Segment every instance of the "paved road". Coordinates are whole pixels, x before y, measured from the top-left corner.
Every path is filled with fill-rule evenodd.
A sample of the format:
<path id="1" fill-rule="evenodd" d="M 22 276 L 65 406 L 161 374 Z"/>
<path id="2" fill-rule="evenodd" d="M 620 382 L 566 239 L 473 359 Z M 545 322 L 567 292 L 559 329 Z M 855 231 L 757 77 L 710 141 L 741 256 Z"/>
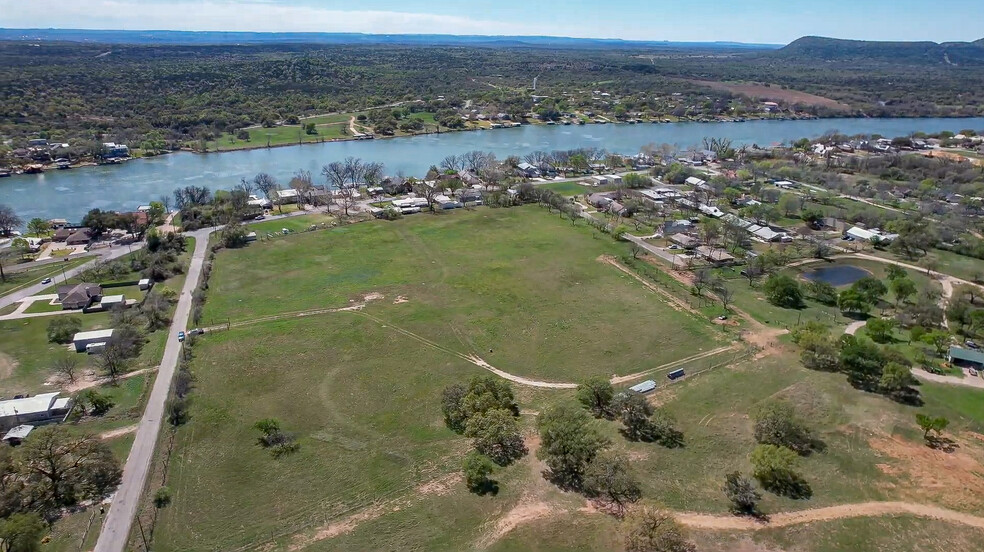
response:
<path id="1" fill-rule="evenodd" d="M 173 318 L 162 361 L 143 415 L 138 425 L 134 441 L 125 465 L 121 483 L 114 496 L 108 513 L 105 519 L 95 548 L 95 552 L 124 552 L 134 518 L 137 512 L 153 459 L 171 383 L 178 364 L 181 346 L 177 339 L 177 333 L 185 330 L 191 311 L 192 295 L 198 284 L 204 260 L 207 256 L 209 235 L 222 227 L 212 227 L 182 234 L 195 238 L 195 247 L 182 291 Z M 266 221 L 310 214 L 309 210 L 289 214 L 267 217 Z"/>
<path id="2" fill-rule="evenodd" d="M 65 277 L 71 278 L 95 264 L 96 262 L 112 260 L 127 254 L 132 250 L 140 249 L 144 244 L 137 242 L 128 247 L 124 246 L 98 250 L 98 257 L 89 262 L 72 269 L 65 271 Z M 37 295 L 52 284 L 41 284 L 39 283 L 17 290 L 0 298 L 0 309 L 22 300 L 27 297 Z M 57 282 L 60 275 L 52 278 Z"/>
<path id="3" fill-rule="evenodd" d="M 95 550 L 99 552 L 121 552 L 125 549 L 131 527 L 146 483 L 162 421 L 172 379 L 178 363 L 181 346 L 177 339 L 177 332 L 184 331 L 191 311 L 192 294 L 198 284 L 202 266 L 208 250 L 208 236 L 213 229 L 205 229 L 185 234 L 196 239 L 194 250 L 183 289 L 179 298 L 160 367 L 144 413 L 139 423 L 134 441 L 123 472 L 122 481 L 114 497 L 100 533 Z"/>

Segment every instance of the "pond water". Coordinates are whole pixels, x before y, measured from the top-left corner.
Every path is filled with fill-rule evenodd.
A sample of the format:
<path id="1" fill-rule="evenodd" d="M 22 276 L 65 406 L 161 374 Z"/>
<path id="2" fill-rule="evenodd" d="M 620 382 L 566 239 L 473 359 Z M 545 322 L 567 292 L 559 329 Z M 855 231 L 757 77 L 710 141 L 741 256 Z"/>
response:
<path id="1" fill-rule="evenodd" d="M 683 148 L 699 144 L 703 137 L 711 136 L 731 139 L 736 144 L 758 144 L 764 146 L 807 137 L 816 137 L 834 129 L 847 134 L 906 135 L 916 131 L 933 132 L 984 127 L 984 118 L 967 119 L 830 119 L 787 121 L 751 121 L 743 123 L 697 123 L 617 125 L 545 126 L 530 125 L 511 129 L 449 133 L 383 140 L 351 141 L 201 155 L 182 153 L 132 161 L 119 165 L 84 168 L 0 179 L 0 204 L 10 204 L 25 222 L 34 217 L 79 220 L 91 208 L 127 211 L 171 193 L 175 188 L 193 184 L 218 189 L 231 189 L 244 177 L 249 178 L 259 172 L 268 172 L 285 184 L 297 169 L 309 170 L 321 183 L 321 165 L 351 156 L 384 163 L 386 174 L 404 173 L 408 176 L 423 176 L 432 164 L 438 164 L 445 156 L 475 150 L 491 151 L 501 158 L 514 154 L 521 155 L 538 149 L 546 151 L 590 146 L 632 155 L 646 144 L 671 143 Z"/>
<path id="2" fill-rule="evenodd" d="M 802 274 L 804 278 L 811 281 L 820 281 L 828 283 L 835 287 L 839 287 L 849 285 L 867 276 L 871 276 L 871 273 L 858 267 L 850 265 L 835 265 L 815 269 Z"/>

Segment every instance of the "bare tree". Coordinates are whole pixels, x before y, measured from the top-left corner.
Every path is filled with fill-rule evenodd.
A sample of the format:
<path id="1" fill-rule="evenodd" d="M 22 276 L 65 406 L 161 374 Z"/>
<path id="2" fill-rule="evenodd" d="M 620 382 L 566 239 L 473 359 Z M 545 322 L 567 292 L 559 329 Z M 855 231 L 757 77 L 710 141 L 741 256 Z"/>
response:
<path id="1" fill-rule="evenodd" d="M 53 367 L 56 372 L 67 377 L 70 383 L 75 383 L 75 373 L 79 363 L 77 357 L 73 355 L 58 356 L 53 363 Z"/>
<path id="2" fill-rule="evenodd" d="M 462 156 L 452 154 L 447 156 L 441 161 L 440 166 L 443 169 L 447 171 L 457 172 L 463 169 L 465 166 Z"/>
<path id="3" fill-rule="evenodd" d="M 728 286 L 724 280 L 719 278 L 714 281 L 711 288 L 721 301 L 726 310 L 730 310 L 730 305 L 734 297 L 735 291 Z"/>
<path id="4" fill-rule="evenodd" d="M 166 194 L 162 194 L 159 198 L 159 201 L 162 205 L 164 207 L 165 215 L 169 214 L 171 211 L 172 197 Z"/>
<path id="5" fill-rule="evenodd" d="M 542 165 L 547 162 L 550 156 L 546 152 L 538 150 L 528 154 L 524 156 L 524 160 L 528 163 L 534 166 L 539 169 Z"/>
<path id="6" fill-rule="evenodd" d="M 434 198 L 437 194 L 438 190 L 436 186 L 432 186 L 423 181 L 418 181 L 413 184 L 413 190 L 417 195 L 426 199 L 428 203 L 428 208 L 434 211 Z"/>
<path id="7" fill-rule="evenodd" d="M 298 170 L 289 182 L 289 186 L 297 192 L 296 199 L 299 209 L 303 210 L 303 206 L 305 202 L 309 202 L 309 197 L 314 187 L 313 179 L 310 172 L 305 170 Z"/>
<path id="8" fill-rule="evenodd" d="M 128 360 L 122 347 L 117 343 L 110 343 L 98 357 L 96 364 L 107 377 L 115 384 L 121 375 L 127 371 L 129 365 Z"/>
<path id="9" fill-rule="evenodd" d="M 711 283 L 711 275 L 709 271 L 705 269 L 696 272 L 694 276 L 693 283 L 694 290 L 695 290 L 698 297 L 702 296 L 703 289 Z"/>
<path id="10" fill-rule="evenodd" d="M 282 212 L 282 207 L 279 207 L 279 199 L 278 194 L 280 187 L 275 178 L 266 173 L 259 173 L 254 177 L 253 182 L 255 189 L 261 192 L 267 200 L 272 203 L 276 201 L 281 214 Z"/>
<path id="11" fill-rule="evenodd" d="M 236 189 L 242 191 L 247 197 L 253 193 L 254 187 L 254 183 L 250 181 L 245 178 L 242 178 L 240 183 L 236 187 Z"/>

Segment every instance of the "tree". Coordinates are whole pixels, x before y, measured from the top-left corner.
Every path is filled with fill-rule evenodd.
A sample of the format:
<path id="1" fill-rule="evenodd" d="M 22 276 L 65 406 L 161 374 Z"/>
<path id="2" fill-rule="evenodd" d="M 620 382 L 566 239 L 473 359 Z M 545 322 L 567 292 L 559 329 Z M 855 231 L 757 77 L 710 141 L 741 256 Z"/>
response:
<path id="1" fill-rule="evenodd" d="M 838 307 L 842 312 L 860 314 L 866 314 L 871 307 L 870 303 L 866 300 L 865 296 L 852 287 L 841 292 L 838 296 L 837 303 Z"/>
<path id="2" fill-rule="evenodd" d="M 464 385 L 459 384 L 455 384 L 445 388 L 442 393 L 442 410 L 444 417 L 445 424 L 453 431 L 460 433 L 464 432 L 468 417 L 463 407 L 463 400 L 468 391 Z"/>
<path id="3" fill-rule="evenodd" d="M 802 306 L 802 291 L 799 284 L 790 276 L 783 274 L 773 274 L 766 280 L 763 289 L 769 302 L 777 306 L 785 308 L 798 308 Z"/>
<path id="4" fill-rule="evenodd" d="M 889 264 L 886 268 L 886 274 L 887 278 L 890 282 L 896 280 L 900 279 L 904 279 L 908 277 L 906 270 L 900 266 L 893 264 Z"/>
<path id="5" fill-rule="evenodd" d="M 33 234 L 37 237 L 41 237 L 43 234 L 47 234 L 50 229 L 50 224 L 42 218 L 32 218 L 28 223 L 27 228 L 29 233 Z"/>
<path id="6" fill-rule="evenodd" d="M 73 355 L 63 355 L 56 357 L 53 361 L 52 366 L 55 372 L 64 376 L 67 378 L 69 383 L 75 383 L 75 373 L 79 363 L 77 357 Z"/>
<path id="7" fill-rule="evenodd" d="M 916 420 L 918 425 L 924 432 L 924 438 L 930 445 L 934 445 L 948 425 L 950 421 L 944 417 L 934 417 L 923 414 L 916 414 Z"/>
<path id="8" fill-rule="evenodd" d="M 797 453 L 786 447 L 767 444 L 760 444 L 754 450 L 750 459 L 754 469 L 753 475 L 764 488 L 778 494 L 796 497 L 810 496 L 802 487 L 806 483 L 795 471 L 798 459 Z"/>
<path id="9" fill-rule="evenodd" d="M 467 487 L 472 492 L 480 494 L 492 493 L 493 494 L 498 491 L 496 483 L 489 479 L 489 475 L 495 470 L 496 466 L 494 462 L 486 456 L 476 451 L 471 451 L 465 458 L 463 462 L 463 470 Z"/>
<path id="10" fill-rule="evenodd" d="M 695 292 L 698 297 L 702 296 L 703 289 L 711 283 L 711 274 L 709 270 L 703 269 L 696 272 L 692 281 Z"/>
<path id="11" fill-rule="evenodd" d="M 696 546 L 687 540 L 682 528 L 674 519 L 671 514 L 664 512 L 654 506 L 646 505 L 631 512 L 626 522 L 625 548 L 626 552 L 696 552 Z"/>
<path id="12" fill-rule="evenodd" d="M 871 305 L 876 305 L 879 301 L 889 291 L 882 281 L 870 276 L 867 276 L 855 282 L 850 288 L 858 293 Z"/>
<path id="13" fill-rule="evenodd" d="M 171 502 L 172 499 L 170 490 L 167 486 L 162 486 L 155 491 L 153 498 L 153 503 L 156 509 L 161 509 L 167 507 Z"/>
<path id="14" fill-rule="evenodd" d="M 103 351 L 98 357 L 96 361 L 97 367 L 115 384 L 121 375 L 128 371 L 129 365 L 128 358 L 120 344 L 114 340 L 105 347 Z"/>
<path id="15" fill-rule="evenodd" d="M 840 365 L 848 377 L 849 382 L 856 386 L 863 388 L 873 388 L 880 377 L 885 358 L 878 347 L 870 341 L 858 339 L 852 335 L 841 336 L 840 345 Z"/>
<path id="16" fill-rule="evenodd" d="M 576 489 L 581 487 L 586 467 L 595 457 L 599 451 L 605 448 L 609 443 L 592 425 L 592 418 L 582 409 L 570 404 L 564 403 L 549 408 L 538 417 L 537 424 L 542 446 L 538 452 L 538 457 L 544 461 L 550 471 L 551 479 L 562 486 Z"/>
<path id="17" fill-rule="evenodd" d="M 4 204 L 0 204 L 0 236 L 10 236 L 12 232 L 22 225 L 23 221 L 10 206 Z"/>
<path id="18" fill-rule="evenodd" d="M 896 327 L 896 323 L 893 319 L 873 318 L 867 321 L 866 328 L 868 336 L 877 343 L 888 343 L 892 341 L 893 335 L 893 331 Z"/>
<path id="19" fill-rule="evenodd" d="M 835 371 L 840 367 L 839 350 L 836 343 L 827 335 L 810 334 L 802 338 L 799 342 L 802 349 L 800 357 L 804 366 L 812 370 L 831 372 Z"/>
<path id="20" fill-rule="evenodd" d="M 66 344 L 71 342 L 75 334 L 81 330 L 82 324 L 81 319 L 75 316 L 58 316 L 52 318 L 47 327 L 47 335 L 49 342 Z"/>
<path id="21" fill-rule="evenodd" d="M 753 515 L 757 514 L 757 503 L 762 498 L 760 493 L 756 490 L 752 481 L 743 476 L 740 472 L 736 471 L 726 475 L 725 482 L 723 489 L 726 496 L 731 503 L 731 511 L 737 515 Z"/>
<path id="22" fill-rule="evenodd" d="M 246 226 L 238 222 L 233 222 L 226 225 L 221 232 L 221 240 L 223 245 L 228 248 L 238 248 L 243 247 L 249 243 L 247 236 L 249 232 Z"/>
<path id="23" fill-rule="evenodd" d="M 156 291 L 152 291 L 146 297 L 140 309 L 147 320 L 147 327 L 148 331 L 155 331 L 167 327 L 170 322 L 169 314 L 171 302 L 165 298 L 162 294 Z"/>
<path id="24" fill-rule="evenodd" d="M 122 472 L 119 462 L 108 447 L 96 437 L 71 435 L 63 426 L 46 426 L 36 429 L 22 444 L 18 452 L 19 472 L 38 480 L 33 489 L 43 509 L 47 511 L 73 504 L 82 499 L 101 496 L 120 482 Z"/>
<path id="25" fill-rule="evenodd" d="M 812 298 L 818 302 L 825 305 L 836 305 L 838 300 L 838 294 L 835 287 L 827 282 L 818 280 L 807 283 L 807 291 Z"/>
<path id="26" fill-rule="evenodd" d="M 497 464 L 501 466 L 507 466 L 527 453 L 517 420 L 511 411 L 497 408 L 477 413 L 469 418 L 466 426 L 465 435 L 474 439 L 474 446 L 476 450 L 490 458 Z"/>
<path id="27" fill-rule="evenodd" d="M 786 218 L 791 217 L 793 213 L 800 210 L 802 205 L 802 201 L 799 196 L 789 193 L 781 195 L 778 202 L 778 207 L 783 213 Z"/>
<path id="28" fill-rule="evenodd" d="M 150 204 L 150 209 L 148 212 L 148 221 L 151 226 L 162 224 L 167 214 L 166 208 L 162 202 L 158 201 L 152 201 Z"/>
<path id="29" fill-rule="evenodd" d="M 950 334 L 944 330 L 933 330 L 923 335 L 922 338 L 923 342 L 932 345 L 938 357 L 944 357 L 948 349 L 951 339 Z"/>
<path id="30" fill-rule="evenodd" d="M 612 402 L 614 395 L 614 390 L 612 385 L 609 380 L 601 377 L 593 377 L 578 386 L 576 394 L 577 400 L 597 418 L 608 417 L 612 415 Z"/>
<path id="31" fill-rule="evenodd" d="M 897 278 L 891 278 L 890 275 L 889 286 L 895 298 L 897 306 L 909 301 L 907 300 L 916 293 L 917 289 L 915 283 L 907 277 Z"/>
<path id="32" fill-rule="evenodd" d="M 108 412 L 115 404 L 110 397 L 95 390 L 90 388 L 82 392 L 78 397 L 79 403 L 83 410 L 88 412 L 95 416 L 101 416 Z"/>
<path id="33" fill-rule="evenodd" d="M 594 498 L 603 498 L 610 502 L 615 509 L 616 516 L 621 517 L 624 513 L 625 504 L 636 502 L 642 495 L 639 483 L 631 473 L 628 459 L 624 454 L 607 451 L 602 451 L 588 465 L 585 471 L 583 487 L 587 496 Z"/>
<path id="34" fill-rule="evenodd" d="M 515 416 L 519 416 L 519 409 L 510 386 L 506 381 L 491 375 L 484 375 L 473 378 L 469 385 L 468 392 L 462 399 L 462 407 L 467 418 L 495 409 L 507 410 Z"/>
<path id="35" fill-rule="evenodd" d="M 770 401 L 759 408 L 755 416 L 754 436 L 758 443 L 784 447 L 801 454 L 808 454 L 814 446 L 813 439 L 808 428 L 799 420 L 792 406 L 788 403 L 781 401 Z"/>
<path id="36" fill-rule="evenodd" d="M 653 413 L 653 409 L 643 396 L 636 393 L 628 393 L 620 396 L 614 405 L 618 418 L 624 426 L 623 432 L 627 438 L 633 441 L 641 441 L 648 440 L 651 436 L 650 417 Z"/>
<path id="37" fill-rule="evenodd" d="M 907 392 L 915 384 L 915 380 L 911 373 L 911 368 L 896 362 L 889 362 L 884 365 L 879 383 L 884 392 L 892 396 L 897 397 Z"/>
<path id="38" fill-rule="evenodd" d="M 39 552 L 42 548 L 42 538 L 49 529 L 42 518 L 35 513 L 15 513 L 6 519 L 0 521 L 0 549 L 4 552 Z"/>
<path id="39" fill-rule="evenodd" d="M 726 310 L 730 310 L 730 306 L 734 297 L 735 293 L 733 289 L 729 287 L 724 279 L 719 278 L 714 281 L 711 287 L 714 292 L 721 301 L 723 306 Z"/>

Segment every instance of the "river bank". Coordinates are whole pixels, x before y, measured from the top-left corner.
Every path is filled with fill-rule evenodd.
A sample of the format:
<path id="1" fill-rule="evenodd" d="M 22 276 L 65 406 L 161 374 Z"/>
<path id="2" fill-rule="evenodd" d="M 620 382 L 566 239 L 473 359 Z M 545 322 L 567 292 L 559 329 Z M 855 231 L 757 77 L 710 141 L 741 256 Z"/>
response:
<path id="1" fill-rule="evenodd" d="M 969 119 L 826 119 L 783 121 L 761 120 L 742 123 L 703 123 L 556 125 L 527 125 L 498 132 L 458 132 L 410 136 L 397 139 L 354 140 L 319 143 L 304 148 L 292 147 L 263 148 L 225 152 L 221 155 L 195 154 L 185 152 L 135 159 L 116 166 L 99 165 L 76 170 L 57 171 L 0 179 L 0 202 L 10 205 L 21 218 L 64 218 L 77 222 L 90 209 L 129 211 L 165 195 L 170 196 L 175 188 L 191 185 L 206 186 L 214 190 L 234 188 L 242 178 L 250 179 L 260 172 L 267 172 L 285 185 L 297 170 L 307 170 L 319 180 L 323 165 L 351 156 L 385 164 L 384 173 L 423 176 L 431 165 L 438 165 L 445 156 L 477 150 L 488 151 L 502 159 L 510 155 L 521 156 L 535 150 L 547 151 L 592 148 L 631 154 L 650 144 L 670 143 L 682 149 L 700 145 L 704 137 L 730 139 L 735 145 L 754 144 L 765 146 L 806 138 L 815 138 L 832 131 L 848 134 L 880 134 L 886 136 L 900 136 L 919 131 L 930 133 L 984 127 L 984 118 Z"/>

